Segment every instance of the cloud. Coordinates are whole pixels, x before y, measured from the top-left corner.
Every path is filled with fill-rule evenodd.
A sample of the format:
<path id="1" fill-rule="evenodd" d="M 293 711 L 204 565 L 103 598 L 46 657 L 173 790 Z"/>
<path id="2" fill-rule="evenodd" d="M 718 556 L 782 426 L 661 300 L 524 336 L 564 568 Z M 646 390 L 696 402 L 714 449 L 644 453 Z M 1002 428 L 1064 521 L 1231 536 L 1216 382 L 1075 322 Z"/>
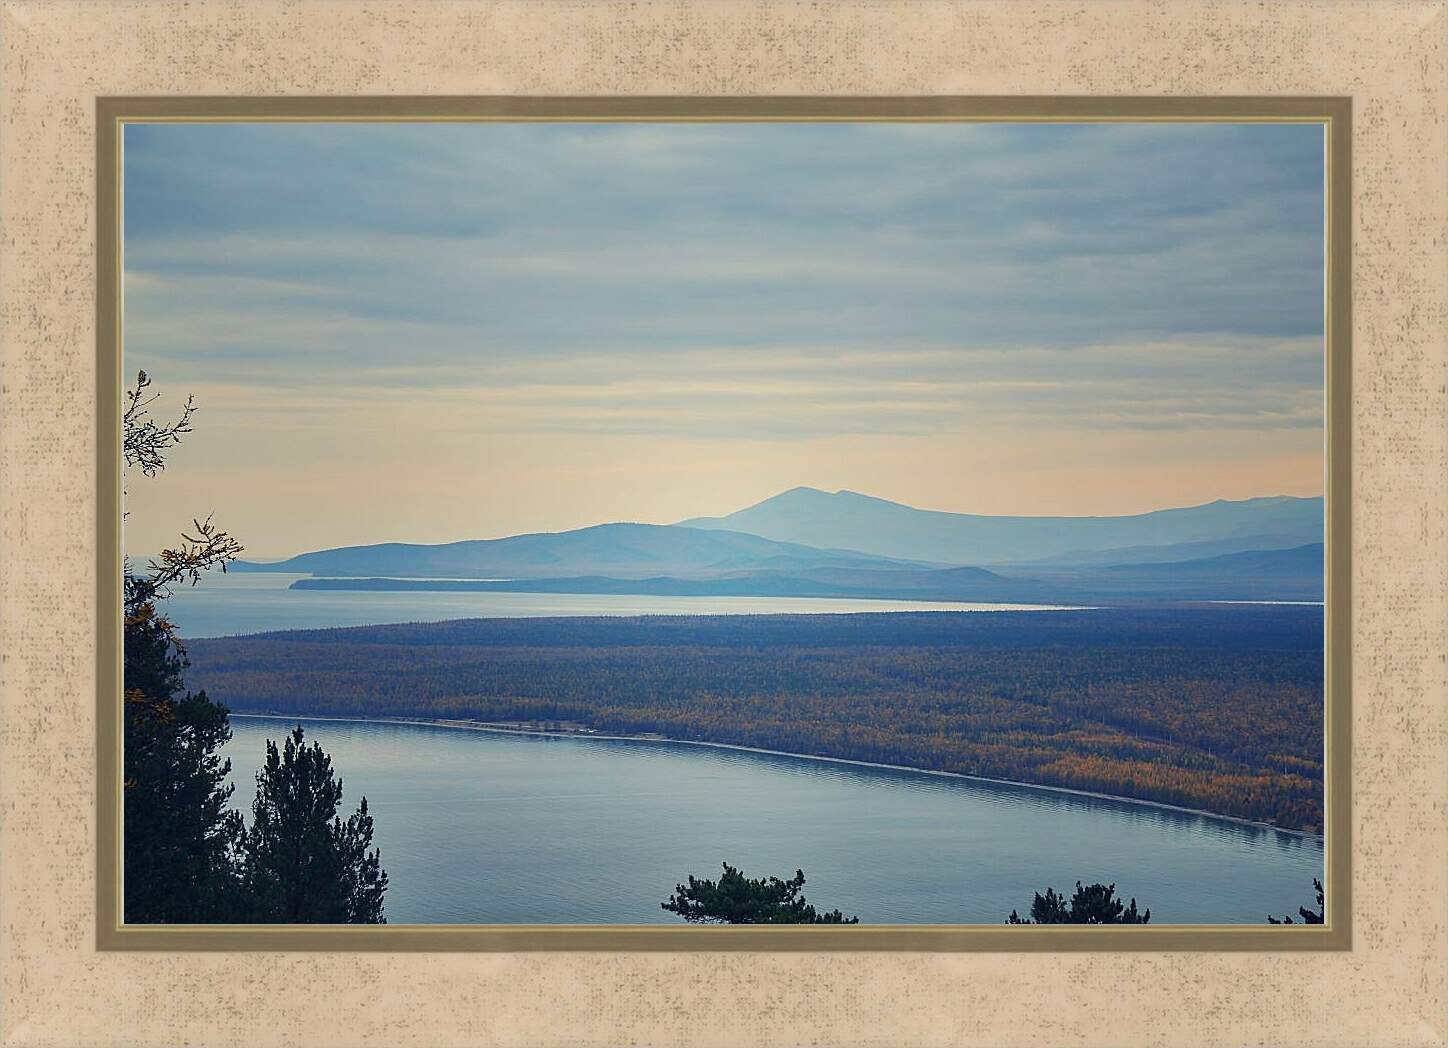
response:
<path id="1" fill-rule="evenodd" d="M 127 366 L 151 369 L 165 388 L 196 392 L 221 447 L 238 447 L 263 427 L 280 442 L 347 453 L 347 437 L 400 418 L 397 453 L 423 461 L 439 440 L 589 441 L 596 437 L 820 448 L 875 438 L 934 442 L 941 462 L 970 440 L 1050 432 L 1057 462 L 1071 460 L 1074 442 L 1117 439 L 1123 477 L 1152 455 L 1189 445 L 1148 439 L 1168 432 L 1284 461 L 1303 452 L 1322 417 L 1323 209 L 1322 129 L 1301 125 L 1001 125 L 891 124 L 129 125 L 125 142 L 125 323 Z M 324 467 L 278 461 L 276 471 Z"/>
<path id="2" fill-rule="evenodd" d="M 441 426 L 444 415 L 469 432 L 534 434 L 603 432 L 689 439 L 794 440 L 858 433 L 956 435 L 982 426 L 1144 429 L 1299 429 L 1322 426 L 1322 387 L 1303 378 L 1321 365 L 1321 342 L 1313 339 L 1270 340 L 1221 336 L 1148 343 L 1113 343 L 1068 347 L 905 346 L 886 353 L 868 345 L 829 347 L 781 344 L 764 348 L 713 346 L 662 354 L 650 351 L 582 351 L 553 357 L 495 353 L 470 361 L 418 366 L 405 359 L 355 359 L 347 368 L 298 377 L 287 354 L 250 358 L 244 371 L 220 361 L 187 387 L 227 417 L 258 419 L 309 412 L 342 428 L 358 424 L 358 411 L 388 411 L 402 401 L 422 406 L 425 425 Z"/>
<path id="3" fill-rule="evenodd" d="M 693 125 L 167 126 L 127 129 L 127 266 L 149 277 L 207 274 L 226 280 L 277 280 L 330 286 L 316 308 L 363 318 L 471 325 L 498 342 L 558 353 L 584 340 L 626 346 L 649 336 L 661 349 L 721 337 L 739 343 L 870 333 L 879 341 L 979 337 L 994 342 L 1082 342 L 1207 331 L 1278 336 L 1321 333 L 1321 130 L 1301 126 L 1079 127 L 972 125 Z M 143 320 L 166 304 L 139 302 Z M 256 316 L 267 304 L 248 299 L 247 313 Z"/>

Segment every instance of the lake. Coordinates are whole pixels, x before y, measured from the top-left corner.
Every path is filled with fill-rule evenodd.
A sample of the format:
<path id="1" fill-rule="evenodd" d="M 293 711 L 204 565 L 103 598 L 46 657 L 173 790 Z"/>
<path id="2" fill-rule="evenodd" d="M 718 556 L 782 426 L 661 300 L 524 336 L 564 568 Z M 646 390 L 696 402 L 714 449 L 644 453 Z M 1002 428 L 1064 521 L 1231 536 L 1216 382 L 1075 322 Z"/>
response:
<path id="1" fill-rule="evenodd" d="M 376 820 L 376 841 L 391 882 L 385 902 L 388 920 L 397 923 L 678 923 L 658 906 L 689 873 L 714 879 L 725 859 L 751 876 L 806 874 L 805 896 L 823 909 L 840 908 L 868 923 L 1001 923 L 1013 908 L 1027 911 L 1034 891 L 1102 880 L 1152 910 L 1153 923 L 1263 923 L 1267 914 L 1292 913 L 1312 900 L 1312 879 L 1323 875 L 1321 839 L 1139 804 L 940 775 L 677 743 L 512 735 L 426 725 L 301 719 L 309 740 L 320 741 L 345 783 L 345 814 L 365 795 Z M 254 770 L 263 762 L 265 738 L 278 739 L 297 721 L 237 716 L 227 754 L 234 762 L 238 806 L 249 814 Z"/>
<path id="2" fill-rule="evenodd" d="M 291 573 L 209 573 L 195 586 L 177 586 L 163 605 L 183 637 L 198 638 L 281 630 L 376 625 L 403 622 L 428 622 L 467 618 L 521 617 L 671 615 L 941 611 L 1049 610 L 1046 606 L 1031 605 L 832 598 L 752 597 L 694 597 L 641 595 L 486 592 L 289 590 L 291 582 L 308 576 Z"/>

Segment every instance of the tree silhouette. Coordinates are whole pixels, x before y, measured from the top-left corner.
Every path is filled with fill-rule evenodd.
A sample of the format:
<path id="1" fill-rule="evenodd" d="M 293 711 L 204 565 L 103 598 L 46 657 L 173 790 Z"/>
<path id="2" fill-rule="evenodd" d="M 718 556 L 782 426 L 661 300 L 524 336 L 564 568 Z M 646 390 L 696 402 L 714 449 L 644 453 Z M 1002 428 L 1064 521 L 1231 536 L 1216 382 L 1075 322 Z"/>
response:
<path id="1" fill-rule="evenodd" d="M 725 861 L 722 875 L 718 881 L 701 880 L 690 875 L 687 884 L 678 884 L 672 897 L 661 905 L 662 909 L 675 913 L 692 923 L 760 924 L 858 924 L 858 916 L 846 918 L 838 909 L 821 914 L 799 894 L 806 880 L 802 869 L 788 880 L 772 877 L 757 879 L 748 878 Z"/>
<path id="2" fill-rule="evenodd" d="M 231 736 L 226 707 L 211 701 L 204 692 L 183 692 L 182 672 L 187 664 L 184 651 L 176 644 L 171 624 L 147 601 L 127 614 L 124 621 L 124 706 L 123 809 L 124 813 L 123 900 L 124 920 L 135 923 L 184 923 L 233 919 L 238 904 L 239 882 L 235 863 L 242 830 L 242 816 L 227 806 L 234 789 L 228 782 L 231 764 L 216 752 Z"/>
<path id="3" fill-rule="evenodd" d="M 174 583 L 196 584 L 203 573 L 218 566 L 223 572 L 243 547 L 207 517 L 138 573 L 123 565 L 123 917 L 129 923 L 183 923 L 292 920 L 351 922 L 380 922 L 387 879 L 375 850 L 368 852 L 374 827 L 365 802 L 345 823 L 334 813 L 342 791 L 321 748 L 301 749 L 301 728 L 288 743 L 285 761 L 268 742 L 268 763 L 258 778 L 257 823 L 248 834 L 241 814 L 229 808 L 231 763 L 217 753 L 232 737 L 228 709 L 202 692 L 185 692 L 183 675 L 190 662 L 172 621 L 157 608 Z M 161 423 L 151 417 L 151 378 L 142 370 L 127 397 L 122 419 L 122 452 L 126 468 L 151 478 L 165 468 L 166 454 L 189 433 L 196 406 L 190 397 L 175 420 Z M 280 833 L 296 833 L 284 845 L 277 842 Z"/>
<path id="4" fill-rule="evenodd" d="M 188 577 L 194 582 L 203 571 L 232 559 L 242 547 L 208 521 L 174 549 L 165 550 L 139 575 L 125 565 L 123 602 L 123 913 L 125 921 L 176 923 L 233 919 L 240 901 L 236 861 L 242 829 L 241 814 L 229 809 L 231 764 L 216 753 L 231 737 L 227 709 L 200 692 L 184 691 L 183 672 L 189 663 L 172 623 L 155 605 L 171 583 Z M 177 420 L 157 423 L 148 410 L 158 397 L 146 393 L 152 381 L 143 370 L 127 396 L 122 419 L 122 450 L 125 467 L 152 478 L 165 467 L 165 455 L 189 431 L 195 405 L 189 397 Z"/>
<path id="5" fill-rule="evenodd" d="M 1029 919 L 1022 919 L 1014 909 L 1006 922 L 1013 925 L 1034 924 L 1145 924 L 1150 922 L 1150 910 L 1138 913 L 1136 901 L 1133 897 L 1128 906 L 1115 896 L 1115 885 L 1092 884 L 1084 887 L 1078 880 L 1075 892 L 1068 903 L 1063 895 L 1048 887 L 1044 895 L 1035 892 Z"/>
<path id="6" fill-rule="evenodd" d="M 300 725 L 285 739 L 281 750 L 269 739 L 265 764 L 257 776 L 257 792 L 252 809 L 252 822 L 244 840 L 243 877 L 253 920 L 263 922 L 320 923 L 385 923 L 382 903 L 388 881 L 377 850 L 371 850 L 373 823 L 364 796 L 357 811 L 344 822 L 337 813 L 344 785 L 335 777 L 330 758 L 315 741 L 307 747 Z"/>
<path id="7" fill-rule="evenodd" d="M 1319 879 L 1314 878 L 1313 882 L 1315 890 L 1318 909 L 1314 912 L 1304 907 L 1299 907 L 1298 913 L 1303 924 L 1325 924 L 1325 895 L 1323 885 Z M 1278 925 L 1290 925 L 1296 923 L 1290 915 L 1284 915 L 1280 920 L 1268 914 L 1267 920 L 1269 924 Z"/>

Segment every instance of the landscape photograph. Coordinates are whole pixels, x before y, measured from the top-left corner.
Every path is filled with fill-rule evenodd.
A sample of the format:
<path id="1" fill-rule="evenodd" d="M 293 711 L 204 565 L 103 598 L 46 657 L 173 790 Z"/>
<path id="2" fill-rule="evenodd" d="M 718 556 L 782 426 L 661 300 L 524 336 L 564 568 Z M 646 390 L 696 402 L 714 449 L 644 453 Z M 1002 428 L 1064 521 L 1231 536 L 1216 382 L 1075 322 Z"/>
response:
<path id="1" fill-rule="evenodd" d="M 127 924 L 644 925 L 1322 924 L 1325 917 L 1324 135 L 1321 123 L 560 122 L 134 123 L 124 127 L 121 455 L 123 486 L 122 911 Z"/>

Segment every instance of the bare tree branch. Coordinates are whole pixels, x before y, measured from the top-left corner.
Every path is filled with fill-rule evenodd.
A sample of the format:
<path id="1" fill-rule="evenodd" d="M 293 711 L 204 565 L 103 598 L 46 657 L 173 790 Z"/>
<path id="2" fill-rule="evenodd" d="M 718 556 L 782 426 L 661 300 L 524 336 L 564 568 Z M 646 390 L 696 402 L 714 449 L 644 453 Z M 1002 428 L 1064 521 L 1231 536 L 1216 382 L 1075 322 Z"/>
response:
<path id="1" fill-rule="evenodd" d="M 193 397 L 188 397 L 178 418 L 168 423 L 159 423 L 150 417 L 149 407 L 159 399 L 159 394 L 145 395 L 151 383 L 150 377 L 143 370 L 138 373 L 135 387 L 125 392 L 127 404 L 122 417 L 123 447 L 124 462 L 128 468 L 139 468 L 145 476 L 152 477 L 164 468 L 164 451 L 181 443 L 182 436 L 191 432 L 191 419 L 196 409 Z"/>
<path id="2" fill-rule="evenodd" d="M 228 564 L 243 551 L 242 545 L 227 533 L 214 525 L 209 515 L 204 521 L 193 519 L 193 534 L 182 533 L 178 546 L 162 550 L 156 559 L 149 561 L 145 574 L 132 573 L 129 561 L 124 564 L 125 591 L 124 603 L 129 612 L 152 600 L 165 598 L 173 584 L 188 583 L 194 586 L 205 571 L 217 566 L 225 573 Z M 166 452 L 181 443 L 183 436 L 191 432 L 191 421 L 196 409 L 193 397 L 188 396 L 180 415 L 172 422 L 158 422 L 151 417 L 149 407 L 159 398 L 159 394 L 146 394 L 152 381 L 143 369 L 138 374 L 134 388 L 125 391 L 126 406 L 122 416 L 122 447 L 125 465 L 129 469 L 139 469 L 144 476 L 152 477 L 164 469 Z"/>
<path id="3" fill-rule="evenodd" d="M 182 533 L 181 544 L 162 550 L 157 559 L 149 560 L 146 576 L 128 575 L 126 602 L 129 607 L 149 600 L 168 597 L 171 585 L 182 583 L 196 585 L 205 571 L 218 566 L 224 574 L 229 563 L 243 551 L 243 546 L 226 532 L 216 527 L 209 516 L 205 521 L 193 520 L 194 535 Z"/>

